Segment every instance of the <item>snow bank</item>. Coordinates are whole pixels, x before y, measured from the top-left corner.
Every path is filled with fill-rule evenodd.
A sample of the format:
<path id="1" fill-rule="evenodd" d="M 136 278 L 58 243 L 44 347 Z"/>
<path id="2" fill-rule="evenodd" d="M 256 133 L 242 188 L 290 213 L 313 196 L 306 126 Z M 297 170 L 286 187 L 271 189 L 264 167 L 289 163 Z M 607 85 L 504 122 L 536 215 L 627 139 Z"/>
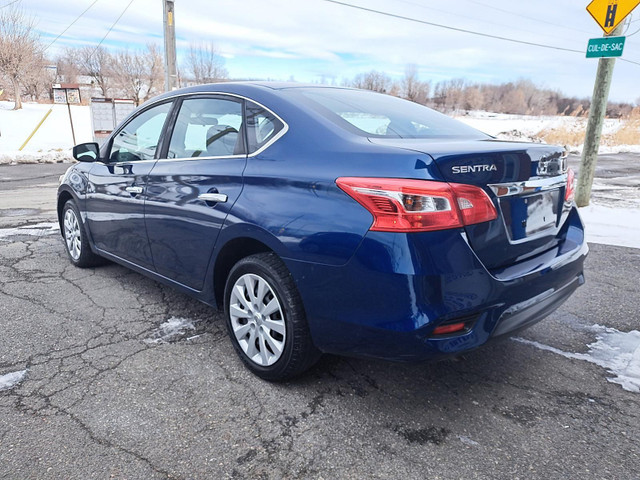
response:
<path id="1" fill-rule="evenodd" d="M 608 207 L 591 203 L 589 206 L 578 209 L 585 225 L 585 234 L 588 242 L 636 248 L 640 248 L 640 210 L 633 208 Z"/>
<path id="2" fill-rule="evenodd" d="M 464 115 L 454 117 L 472 127 L 503 140 L 542 142 L 541 134 L 557 130 L 565 133 L 570 137 L 583 139 L 587 123 L 587 119 L 583 117 L 561 116 L 540 116 L 504 114 L 478 111 L 472 111 Z M 598 153 L 603 154 L 624 153 L 631 152 L 636 153 L 640 152 L 640 145 L 608 145 L 602 140 Z M 603 139 L 609 135 L 613 135 L 625 124 L 625 120 L 617 119 L 605 119 L 603 127 Z M 567 146 L 571 152 L 581 153 L 583 147 L 582 143 L 571 142 Z"/>
<path id="3" fill-rule="evenodd" d="M 13 102 L 1 101 L 0 106 L 0 164 L 17 163 L 55 163 L 72 161 L 71 150 L 74 144 L 67 106 L 31 103 L 24 103 L 22 110 L 13 111 Z M 71 106 L 76 143 L 93 141 L 89 106 Z M 18 150 L 51 108 L 50 114 L 22 151 Z"/>
<path id="4" fill-rule="evenodd" d="M 615 329 L 595 324 L 591 329 L 597 333 L 595 342 L 588 345 L 589 353 L 576 353 L 568 352 L 537 342 L 517 337 L 511 339 L 519 342 L 572 359 L 584 360 L 604 368 L 614 376 L 607 378 L 608 381 L 621 385 L 624 390 L 640 394 L 640 332 L 636 330 L 622 332 Z"/>
<path id="5" fill-rule="evenodd" d="M 0 376 L 0 391 L 8 390 L 14 387 L 20 383 L 25 377 L 27 373 L 27 370 L 20 371 L 12 372 Z"/>

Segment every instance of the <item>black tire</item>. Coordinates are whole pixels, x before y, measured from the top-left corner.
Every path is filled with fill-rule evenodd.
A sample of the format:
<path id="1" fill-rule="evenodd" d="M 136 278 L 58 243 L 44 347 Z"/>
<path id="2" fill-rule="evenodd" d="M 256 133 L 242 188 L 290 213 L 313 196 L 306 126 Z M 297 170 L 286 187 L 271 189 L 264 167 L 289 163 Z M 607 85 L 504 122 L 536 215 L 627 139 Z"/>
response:
<path id="1" fill-rule="evenodd" d="M 63 207 L 61 229 L 66 252 L 71 262 L 76 266 L 82 268 L 93 267 L 105 263 L 104 259 L 96 254 L 92 251 L 88 241 L 84 225 L 79 211 L 73 200 L 68 200 Z M 73 244 L 77 249 L 76 251 L 70 244 L 67 237 L 71 231 L 76 231 L 75 229 L 70 230 L 67 226 L 66 222 L 73 219 L 77 222 L 77 234 L 72 234 L 74 239 Z"/>
<path id="2" fill-rule="evenodd" d="M 289 271 L 275 253 L 260 253 L 242 259 L 233 267 L 227 279 L 224 298 L 225 314 L 228 332 L 235 350 L 248 369 L 261 378 L 271 381 L 283 381 L 299 375 L 316 363 L 322 353 L 313 345 L 301 298 Z M 266 292 L 265 299 L 276 297 L 279 308 L 275 314 L 277 322 L 283 322 L 286 333 L 281 340 L 284 344 L 279 357 L 272 365 L 262 365 L 251 359 L 240 344 L 235 334 L 230 311 L 232 291 L 237 282 L 242 278 L 246 278 L 249 273 L 252 278 L 266 281 L 272 292 Z M 261 350 L 257 335 L 254 341 L 254 346 Z M 247 345 L 249 342 L 251 333 L 246 333 Z M 239 326 L 236 314 L 235 326 Z M 263 328 L 253 324 L 252 328 Z M 275 352 L 268 346 L 269 352 Z M 270 335 L 274 335 L 273 331 L 269 330 Z"/>

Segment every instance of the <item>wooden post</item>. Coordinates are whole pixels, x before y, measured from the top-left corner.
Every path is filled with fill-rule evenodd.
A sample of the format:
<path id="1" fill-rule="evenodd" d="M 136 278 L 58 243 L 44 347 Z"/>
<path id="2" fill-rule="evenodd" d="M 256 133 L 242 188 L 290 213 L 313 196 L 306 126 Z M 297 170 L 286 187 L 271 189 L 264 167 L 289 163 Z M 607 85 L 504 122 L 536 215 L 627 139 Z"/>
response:
<path id="1" fill-rule="evenodd" d="M 575 200 L 578 207 L 583 207 L 589 204 L 593 180 L 595 172 L 598 152 L 611 84 L 615 62 L 616 58 L 600 58 L 598 66 L 586 131 L 577 184 Z M 621 34 L 625 21 L 618 26 L 607 36 L 617 36 Z"/>

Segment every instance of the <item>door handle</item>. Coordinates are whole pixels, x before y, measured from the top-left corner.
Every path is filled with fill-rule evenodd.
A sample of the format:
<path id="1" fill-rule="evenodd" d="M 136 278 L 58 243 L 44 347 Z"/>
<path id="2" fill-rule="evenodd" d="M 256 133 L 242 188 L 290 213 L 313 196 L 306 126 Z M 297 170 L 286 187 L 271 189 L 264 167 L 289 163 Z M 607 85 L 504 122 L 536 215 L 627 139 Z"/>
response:
<path id="1" fill-rule="evenodd" d="M 134 194 L 139 194 L 143 193 L 143 187 L 135 186 L 129 186 L 124 189 L 129 193 Z"/>
<path id="2" fill-rule="evenodd" d="M 198 199 L 206 202 L 219 203 L 223 203 L 227 202 L 228 198 L 229 197 L 225 194 L 215 193 L 203 193 L 198 196 Z"/>

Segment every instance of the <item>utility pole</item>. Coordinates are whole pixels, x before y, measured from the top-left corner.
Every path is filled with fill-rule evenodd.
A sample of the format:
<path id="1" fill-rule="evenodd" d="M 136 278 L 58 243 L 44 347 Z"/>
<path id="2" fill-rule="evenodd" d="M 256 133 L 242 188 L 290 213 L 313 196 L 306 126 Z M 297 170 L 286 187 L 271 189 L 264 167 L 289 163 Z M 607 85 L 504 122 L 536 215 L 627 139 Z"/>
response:
<path id="1" fill-rule="evenodd" d="M 164 14 L 163 18 L 164 28 L 164 55 L 165 77 L 165 91 L 171 91 L 177 87 L 176 54 L 175 23 L 174 10 L 174 0 L 163 0 L 163 6 Z"/>
<path id="2" fill-rule="evenodd" d="M 593 180 L 597 161 L 597 157 L 612 79 L 616 58 L 600 58 L 598 65 L 586 131 L 579 172 L 575 199 L 577 206 L 583 207 L 589 204 Z M 606 37 L 620 35 L 626 22 L 622 22 L 609 34 L 602 35 Z"/>

